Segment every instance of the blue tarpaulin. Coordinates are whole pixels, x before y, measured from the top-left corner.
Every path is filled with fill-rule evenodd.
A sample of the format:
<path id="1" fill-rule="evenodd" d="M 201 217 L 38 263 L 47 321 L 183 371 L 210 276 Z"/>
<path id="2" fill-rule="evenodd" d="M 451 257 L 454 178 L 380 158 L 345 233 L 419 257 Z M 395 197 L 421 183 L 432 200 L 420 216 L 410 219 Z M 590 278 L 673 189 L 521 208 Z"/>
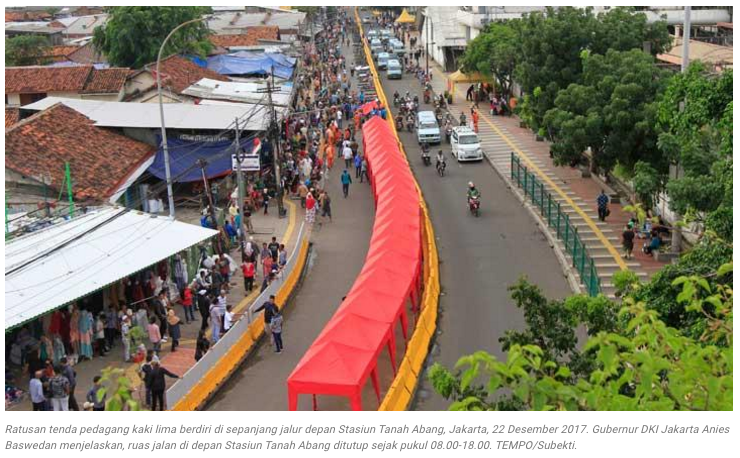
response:
<path id="1" fill-rule="evenodd" d="M 274 70 L 274 76 L 285 79 L 291 79 L 296 61 L 296 60 L 279 53 L 265 53 L 257 52 L 241 51 L 236 53 L 215 56 L 208 59 L 208 69 L 215 71 L 220 74 L 225 75 L 268 75 Z"/>
<path id="2" fill-rule="evenodd" d="M 232 166 L 233 141 L 227 140 L 212 142 L 193 142 L 176 139 L 168 139 L 170 166 L 172 181 L 182 183 L 202 180 L 201 168 L 198 162 L 201 158 L 207 162 L 206 175 L 209 179 L 222 176 L 231 172 Z M 147 171 L 162 180 L 166 179 L 163 151 L 161 147 L 157 152 L 154 161 Z M 246 151 L 252 151 L 253 138 L 241 141 L 242 148 Z"/>

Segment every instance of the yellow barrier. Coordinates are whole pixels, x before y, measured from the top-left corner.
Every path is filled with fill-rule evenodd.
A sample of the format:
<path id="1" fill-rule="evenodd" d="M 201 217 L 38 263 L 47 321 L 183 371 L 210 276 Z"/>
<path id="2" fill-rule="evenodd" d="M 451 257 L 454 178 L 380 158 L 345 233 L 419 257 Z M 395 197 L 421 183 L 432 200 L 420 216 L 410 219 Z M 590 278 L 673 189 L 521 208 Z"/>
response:
<path id="1" fill-rule="evenodd" d="M 241 362 L 249 353 L 264 333 L 264 323 L 258 319 L 249 325 L 249 329 L 216 363 L 205 375 L 197 385 L 177 402 L 171 409 L 175 411 L 191 411 L 199 409 L 226 379 L 234 372 Z M 276 295 L 276 302 L 281 311 L 299 280 L 305 264 L 309 247 L 308 238 L 304 237 L 299 250 L 297 263 L 286 279 Z"/>
<path id="2" fill-rule="evenodd" d="M 439 283 L 438 256 L 434 232 L 421 189 L 417 181 L 414 182 L 420 197 L 420 205 L 422 213 L 423 233 L 423 240 L 425 260 L 423 271 L 424 280 L 423 307 L 413 334 L 407 348 L 406 353 L 394 380 L 384 398 L 378 410 L 383 411 L 396 411 L 407 410 L 411 402 L 418 383 L 418 378 L 429 349 L 430 342 L 436 330 L 436 320 L 440 287 Z M 355 7 L 355 17 L 360 33 L 366 58 L 372 75 L 378 98 L 388 112 L 387 120 L 407 163 L 408 159 L 403 146 L 398 136 L 393 116 L 385 95 L 369 49 L 364 39 L 364 33 L 357 7 Z"/>

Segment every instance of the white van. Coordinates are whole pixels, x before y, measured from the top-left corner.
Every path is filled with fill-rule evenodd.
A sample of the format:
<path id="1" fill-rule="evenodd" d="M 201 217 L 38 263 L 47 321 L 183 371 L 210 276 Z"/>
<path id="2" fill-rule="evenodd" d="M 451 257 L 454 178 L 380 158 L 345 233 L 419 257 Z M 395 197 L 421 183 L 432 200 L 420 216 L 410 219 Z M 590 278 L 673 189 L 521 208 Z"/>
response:
<path id="1" fill-rule="evenodd" d="M 440 130 L 434 112 L 430 111 L 421 111 L 417 114 L 416 123 L 418 144 L 429 143 L 427 144 L 436 143 L 440 143 L 441 137 Z"/>
<path id="2" fill-rule="evenodd" d="M 451 136 L 452 155 L 459 161 L 472 161 L 483 160 L 483 154 L 477 134 L 473 130 L 466 126 L 460 126 L 453 128 Z"/>
<path id="3" fill-rule="evenodd" d="M 382 70 L 386 70 L 390 57 L 389 53 L 385 52 L 380 52 L 379 54 L 378 52 L 377 63 L 378 69 Z"/>

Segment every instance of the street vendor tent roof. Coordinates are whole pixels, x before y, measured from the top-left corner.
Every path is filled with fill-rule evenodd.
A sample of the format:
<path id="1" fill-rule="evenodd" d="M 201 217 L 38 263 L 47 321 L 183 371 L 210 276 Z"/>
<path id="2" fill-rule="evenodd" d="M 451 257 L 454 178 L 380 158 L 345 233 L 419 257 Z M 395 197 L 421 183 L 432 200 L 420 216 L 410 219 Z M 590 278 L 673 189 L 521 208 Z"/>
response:
<path id="1" fill-rule="evenodd" d="M 296 59 L 288 57 L 283 54 L 277 53 L 265 53 L 245 51 L 241 51 L 236 53 L 215 56 L 208 58 L 208 68 L 222 75 L 269 75 L 274 71 L 274 76 L 285 79 L 289 79 L 292 77 L 294 68 L 296 63 Z"/>
<path id="2" fill-rule="evenodd" d="M 396 20 L 395 22 L 398 23 L 414 23 L 416 20 L 415 16 L 412 15 L 408 13 L 408 12 L 405 7 L 402 12 Z"/>
<path id="3" fill-rule="evenodd" d="M 268 97 L 266 91 L 268 85 L 264 83 L 231 81 L 227 82 L 204 78 L 182 91 L 183 94 L 202 99 L 210 99 L 252 103 L 259 104 L 268 104 Z M 293 82 L 285 82 L 275 86 L 275 90 L 272 95 L 273 103 L 280 106 L 285 106 L 289 105 L 293 86 Z"/>
<path id="4" fill-rule="evenodd" d="M 215 235 L 217 231 L 161 217 L 117 207 L 108 207 L 10 241 L 5 244 L 5 327 L 6 331 L 94 292 L 128 275 L 135 273 Z"/>
<path id="5" fill-rule="evenodd" d="M 491 78 L 486 76 L 479 72 L 463 73 L 460 69 L 450 75 L 448 79 L 456 83 L 471 83 L 486 82 L 490 82 L 493 80 Z"/>
<path id="6" fill-rule="evenodd" d="M 192 142 L 168 138 L 168 144 L 172 181 L 182 183 L 202 180 L 201 166 L 197 164 L 202 158 L 206 163 L 206 176 L 210 179 L 222 176 L 232 172 L 232 154 L 235 153 L 234 142 L 230 140 L 211 142 Z M 155 156 L 154 161 L 147 171 L 161 179 L 166 179 L 163 149 L 160 147 Z M 252 151 L 253 138 L 249 140 L 241 140 L 241 146 L 244 151 Z M 162 138 L 158 136 L 158 145 Z"/>

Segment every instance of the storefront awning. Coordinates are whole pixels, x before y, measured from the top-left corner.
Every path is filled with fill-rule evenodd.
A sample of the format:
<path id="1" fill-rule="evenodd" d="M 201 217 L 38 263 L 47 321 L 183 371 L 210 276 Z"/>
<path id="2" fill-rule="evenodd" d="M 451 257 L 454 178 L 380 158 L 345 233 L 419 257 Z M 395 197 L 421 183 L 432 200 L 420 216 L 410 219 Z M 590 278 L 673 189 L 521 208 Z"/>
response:
<path id="1" fill-rule="evenodd" d="M 29 321 L 90 294 L 126 276 L 135 273 L 215 235 L 216 231 L 158 216 L 117 207 L 109 207 L 13 240 L 5 245 L 5 328 L 6 332 Z"/>

